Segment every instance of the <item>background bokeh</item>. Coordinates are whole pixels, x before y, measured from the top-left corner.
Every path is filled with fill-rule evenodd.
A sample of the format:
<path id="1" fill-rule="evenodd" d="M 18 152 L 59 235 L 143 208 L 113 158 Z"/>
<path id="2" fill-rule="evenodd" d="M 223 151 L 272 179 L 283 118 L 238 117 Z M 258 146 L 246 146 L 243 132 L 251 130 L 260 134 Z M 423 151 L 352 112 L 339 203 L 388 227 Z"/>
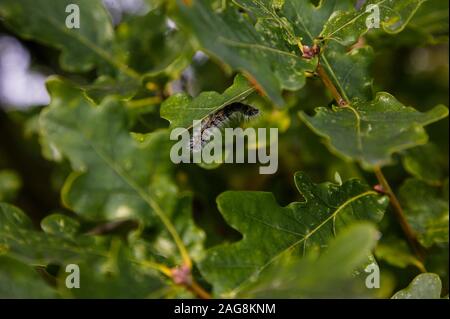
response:
<path id="1" fill-rule="evenodd" d="M 56 211 L 72 215 L 61 203 L 59 192 L 66 177 L 70 172 L 69 164 L 64 162 L 57 165 L 46 160 L 41 154 L 38 131 L 38 116 L 41 109 L 51 101 L 45 87 L 46 78 L 56 73 L 76 81 L 93 81 L 96 77 L 95 71 L 79 74 L 71 74 L 61 69 L 58 63 L 59 51 L 30 39 L 20 38 L 0 20 L 0 188 L 1 200 L 11 202 L 26 211 L 36 224 L 45 216 Z M 301 199 L 293 180 L 293 173 L 304 170 L 315 182 L 334 181 L 337 171 L 343 180 L 356 177 L 366 181 L 372 185 L 377 184 L 374 176 L 353 163 L 344 160 L 329 152 L 321 139 L 300 122 L 297 113 L 302 110 L 312 114 L 314 107 L 329 105 L 331 98 L 326 93 L 319 79 L 308 80 L 307 86 L 298 92 L 285 93 L 286 107 L 282 109 L 272 108 L 266 100 L 257 98 L 254 102 L 270 115 L 263 119 L 280 128 L 279 169 L 275 175 L 259 175 L 257 165 L 224 165 L 217 169 L 207 170 L 195 165 L 181 165 L 178 170 L 177 181 L 179 188 L 193 191 L 195 221 L 207 234 L 206 245 L 210 247 L 219 243 L 239 239 L 240 235 L 224 222 L 217 208 L 216 197 L 226 190 L 256 190 L 273 192 L 278 202 L 282 205 Z M 399 36 L 380 33 L 370 34 L 363 40 L 374 48 L 375 58 L 371 67 L 374 78 L 374 91 L 388 91 L 405 105 L 410 105 L 421 111 L 426 111 L 438 104 L 448 105 L 449 93 L 449 75 L 448 18 L 448 1 L 439 1 L 444 4 L 441 11 L 427 14 L 426 7 Z M 219 62 L 198 51 L 180 79 L 169 81 L 167 85 L 171 93 L 185 90 L 194 96 L 204 91 L 222 91 L 231 85 L 235 74 Z M 103 0 L 110 13 L 115 28 L 137 15 L 145 15 L 151 8 L 153 2 L 141 0 Z M 436 158 L 443 170 L 444 176 L 448 176 L 449 123 L 448 118 L 427 127 L 430 139 L 438 151 Z M 159 127 L 167 127 L 168 123 L 159 117 L 158 109 L 152 108 L 139 114 L 133 131 L 146 132 Z M 396 191 L 408 175 L 397 155 L 394 164 L 385 168 L 385 172 Z M 400 272 L 397 268 L 386 265 L 387 278 L 394 278 L 393 287 L 404 287 L 418 270 L 412 268 L 407 272 Z M 425 40 L 420 34 L 426 28 L 431 29 L 433 37 Z M 174 22 L 167 19 L 168 28 L 177 28 Z M 442 274 L 449 274 L 441 262 Z M 137 63 L 146 63 L 144 58 Z"/>

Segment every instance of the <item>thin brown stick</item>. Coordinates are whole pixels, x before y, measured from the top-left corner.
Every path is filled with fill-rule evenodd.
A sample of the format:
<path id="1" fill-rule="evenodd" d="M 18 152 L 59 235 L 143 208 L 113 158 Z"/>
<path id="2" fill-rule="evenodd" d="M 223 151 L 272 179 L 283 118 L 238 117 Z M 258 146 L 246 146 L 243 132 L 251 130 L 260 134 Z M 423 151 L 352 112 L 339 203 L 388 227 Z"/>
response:
<path id="1" fill-rule="evenodd" d="M 335 86 L 330 79 L 320 63 L 319 61 L 317 68 L 317 72 L 319 76 L 322 80 L 325 86 L 331 93 L 333 97 L 336 101 L 339 106 L 344 106 L 348 104 L 348 103 L 341 95 Z"/>
<path id="2" fill-rule="evenodd" d="M 191 283 L 191 284 L 186 286 L 188 290 L 189 290 L 195 294 L 195 295 L 201 299 L 211 299 L 211 295 L 205 290 L 196 282 L 193 279 Z"/>
<path id="3" fill-rule="evenodd" d="M 406 217 L 399 201 L 396 196 L 385 177 L 380 167 L 375 167 L 374 172 L 379 182 L 382 187 L 384 192 L 389 196 L 391 205 L 396 218 L 398 221 L 402 229 L 409 244 L 414 252 L 421 261 L 425 260 L 424 259 L 424 250 L 418 241 L 416 235 L 407 221 Z"/>

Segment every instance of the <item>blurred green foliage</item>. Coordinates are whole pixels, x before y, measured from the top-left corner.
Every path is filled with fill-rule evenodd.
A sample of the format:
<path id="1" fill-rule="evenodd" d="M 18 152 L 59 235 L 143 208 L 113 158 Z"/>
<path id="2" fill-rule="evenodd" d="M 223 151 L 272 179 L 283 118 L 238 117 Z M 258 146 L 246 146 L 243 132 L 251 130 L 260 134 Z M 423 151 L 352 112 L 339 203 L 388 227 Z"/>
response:
<path id="1" fill-rule="evenodd" d="M 23 109 L 2 103 L 0 111 L 0 296 L 42 298 L 183 298 L 206 297 L 328 297 L 437 298 L 448 294 L 448 174 L 449 126 L 447 105 L 449 91 L 448 42 L 448 2 L 439 0 L 369 0 L 365 4 L 381 4 L 381 29 L 368 29 L 364 23 L 369 13 L 355 8 L 355 1 L 269 0 L 248 1 L 196 0 L 147 0 L 138 14 L 124 14 L 116 26 L 101 0 L 16 0 L 0 1 L 0 35 L 16 36 L 31 54 L 32 66 L 52 76 L 47 83 L 51 104 Z M 261 115 L 245 126 L 279 128 L 279 167 L 274 175 L 260 175 L 256 164 L 225 164 L 207 168 L 193 164 L 173 164 L 170 160 L 170 129 L 207 116 L 237 100 L 259 108 Z M 411 250 L 385 194 L 376 193 L 374 169 L 380 166 L 403 207 L 406 218 L 426 252 L 422 259 Z M 369 290 L 364 286 L 366 265 L 377 264 L 381 271 L 381 289 Z M 66 264 L 79 264 L 82 274 L 81 289 L 65 288 Z M 66 29 L 66 6 L 72 2 L 80 7 L 81 29 Z M 319 62 L 348 106 L 341 108 L 316 71 Z M 321 46 L 320 57 L 302 58 L 305 46 Z M 205 291 L 193 290 L 190 278 Z M 188 268 L 187 279 L 183 277 L 183 266 Z"/>

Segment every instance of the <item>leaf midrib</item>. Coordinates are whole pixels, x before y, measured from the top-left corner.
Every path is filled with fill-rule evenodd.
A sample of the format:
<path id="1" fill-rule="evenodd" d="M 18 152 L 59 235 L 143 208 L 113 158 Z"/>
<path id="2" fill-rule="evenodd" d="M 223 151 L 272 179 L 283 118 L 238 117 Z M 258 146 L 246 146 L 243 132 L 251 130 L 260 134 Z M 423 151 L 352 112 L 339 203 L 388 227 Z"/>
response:
<path id="1" fill-rule="evenodd" d="M 242 96 L 247 96 L 252 93 L 256 89 L 253 87 L 251 87 L 230 98 L 222 102 L 219 106 L 210 108 L 186 108 L 192 110 L 192 109 L 205 110 L 212 110 L 204 116 L 199 120 L 202 121 L 211 115 L 211 114 L 220 110 L 226 106 L 242 99 Z M 191 124 L 185 129 L 189 129 L 188 130 L 194 126 Z M 191 104 L 194 101 L 190 101 Z"/>
<path id="2" fill-rule="evenodd" d="M 336 33 L 340 31 L 349 25 L 350 25 L 368 12 L 364 11 L 359 14 L 339 27 L 327 36 L 327 37 L 331 37 L 332 36 Z M 378 2 L 374 4 L 377 5 L 381 5 L 388 0 L 381 0 Z"/>
<path id="3" fill-rule="evenodd" d="M 79 120 L 75 120 L 75 128 L 72 128 L 80 137 L 95 153 L 101 161 L 105 162 L 110 169 L 120 178 L 146 202 L 163 224 L 173 239 L 178 248 L 183 260 L 190 260 L 186 251 L 183 243 L 177 231 L 171 221 L 165 214 L 155 199 L 137 184 L 124 172 L 120 166 L 116 165 L 113 159 L 111 159 L 91 141 L 88 134 L 85 134 L 85 132 L 79 124 Z"/>
<path id="4" fill-rule="evenodd" d="M 64 34 L 72 38 L 73 38 L 92 51 L 97 55 L 111 64 L 132 78 L 136 79 L 140 79 L 139 73 L 125 64 L 124 64 L 113 57 L 106 51 L 88 39 L 82 36 L 75 32 L 71 32 L 68 28 L 61 26 L 61 24 L 51 16 L 40 11 L 41 10 L 35 10 L 36 13 L 40 18 L 48 21 L 50 25 L 51 25 Z M 57 46 L 62 46 L 59 44 L 53 44 Z"/>

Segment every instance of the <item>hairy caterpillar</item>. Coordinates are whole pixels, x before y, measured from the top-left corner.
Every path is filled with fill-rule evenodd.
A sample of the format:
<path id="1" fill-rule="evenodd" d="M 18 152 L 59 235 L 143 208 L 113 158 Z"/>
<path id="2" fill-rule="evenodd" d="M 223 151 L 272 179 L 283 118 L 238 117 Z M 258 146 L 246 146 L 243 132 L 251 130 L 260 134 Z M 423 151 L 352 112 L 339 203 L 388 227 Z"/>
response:
<path id="1" fill-rule="evenodd" d="M 242 116 L 246 120 L 256 117 L 259 113 L 258 109 L 248 105 L 241 103 L 237 102 L 226 106 L 218 111 L 214 113 L 202 121 L 201 125 L 200 134 L 196 134 L 194 133 L 190 141 L 190 150 L 196 152 L 201 150 L 204 145 L 208 142 L 210 138 L 213 133 L 214 128 L 220 129 L 227 125 L 231 120 L 236 119 L 241 120 Z"/>

